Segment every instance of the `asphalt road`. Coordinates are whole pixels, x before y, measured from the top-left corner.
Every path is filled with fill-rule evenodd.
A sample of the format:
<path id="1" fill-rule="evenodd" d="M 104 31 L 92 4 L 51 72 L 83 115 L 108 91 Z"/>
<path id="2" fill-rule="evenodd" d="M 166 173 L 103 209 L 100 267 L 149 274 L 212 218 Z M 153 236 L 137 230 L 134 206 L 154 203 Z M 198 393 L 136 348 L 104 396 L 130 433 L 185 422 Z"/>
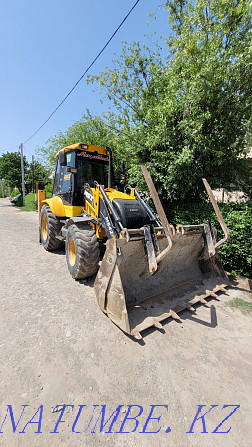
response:
<path id="1" fill-rule="evenodd" d="M 252 298 L 240 287 L 219 296 L 219 300 L 210 300 L 207 305 L 198 306 L 195 313 L 182 312 L 180 321 L 168 320 L 163 330 L 152 329 L 145 332 L 143 342 L 134 341 L 121 332 L 98 308 L 93 288 L 93 280 L 76 282 L 69 275 L 63 250 L 56 253 L 47 253 L 38 242 L 37 213 L 21 211 L 11 206 L 8 199 L 0 199 L 1 250 L 0 327 L 0 399 L 0 446 L 102 446 L 129 447 L 168 446 L 247 447 L 252 445 L 252 399 L 252 342 L 251 317 L 227 306 L 226 302 L 235 297 Z"/>

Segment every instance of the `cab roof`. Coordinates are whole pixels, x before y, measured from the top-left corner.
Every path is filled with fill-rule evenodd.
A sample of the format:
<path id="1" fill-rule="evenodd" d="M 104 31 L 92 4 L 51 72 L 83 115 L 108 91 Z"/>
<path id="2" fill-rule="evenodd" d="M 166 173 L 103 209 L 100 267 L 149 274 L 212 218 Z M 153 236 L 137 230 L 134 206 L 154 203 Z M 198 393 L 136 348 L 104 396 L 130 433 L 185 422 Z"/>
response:
<path id="1" fill-rule="evenodd" d="M 106 148 L 93 145 L 85 143 L 83 143 L 79 142 L 81 143 L 76 143 L 65 147 L 61 149 L 57 152 L 56 157 L 58 157 L 59 153 L 59 152 L 63 151 L 68 152 L 74 150 L 79 150 L 91 152 L 98 152 L 99 154 L 106 155 L 107 157 L 108 153 Z"/>

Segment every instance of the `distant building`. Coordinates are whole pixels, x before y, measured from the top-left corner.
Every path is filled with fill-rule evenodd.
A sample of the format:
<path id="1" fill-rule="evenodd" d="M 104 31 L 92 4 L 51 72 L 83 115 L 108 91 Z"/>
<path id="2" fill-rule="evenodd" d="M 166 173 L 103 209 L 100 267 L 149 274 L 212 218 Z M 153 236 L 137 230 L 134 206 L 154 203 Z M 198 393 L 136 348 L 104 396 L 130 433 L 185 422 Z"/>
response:
<path id="1" fill-rule="evenodd" d="M 247 200 L 247 196 L 244 192 L 233 189 L 232 190 L 232 185 L 230 185 L 230 189 L 228 190 L 224 188 L 217 189 L 213 191 L 215 198 L 218 202 L 228 203 L 231 202 L 235 202 L 239 203 L 248 201 Z M 252 147 L 246 157 L 247 158 L 249 166 L 252 167 Z"/>

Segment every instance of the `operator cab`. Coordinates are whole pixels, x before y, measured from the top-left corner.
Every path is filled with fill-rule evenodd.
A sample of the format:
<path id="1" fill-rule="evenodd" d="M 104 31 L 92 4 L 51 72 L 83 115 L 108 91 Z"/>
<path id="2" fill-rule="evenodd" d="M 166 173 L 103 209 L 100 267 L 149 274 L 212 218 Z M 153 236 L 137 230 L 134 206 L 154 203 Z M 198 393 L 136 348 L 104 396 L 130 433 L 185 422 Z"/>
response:
<path id="1" fill-rule="evenodd" d="M 76 206 L 82 206 L 84 203 L 84 190 L 86 187 L 90 188 L 94 188 L 96 183 L 107 186 L 109 181 L 109 158 L 108 149 L 96 146 L 79 143 L 67 147 L 60 150 L 57 155 L 58 159 L 56 169 L 53 190 L 53 196 L 57 195 L 61 197 L 64 204 Z"/>

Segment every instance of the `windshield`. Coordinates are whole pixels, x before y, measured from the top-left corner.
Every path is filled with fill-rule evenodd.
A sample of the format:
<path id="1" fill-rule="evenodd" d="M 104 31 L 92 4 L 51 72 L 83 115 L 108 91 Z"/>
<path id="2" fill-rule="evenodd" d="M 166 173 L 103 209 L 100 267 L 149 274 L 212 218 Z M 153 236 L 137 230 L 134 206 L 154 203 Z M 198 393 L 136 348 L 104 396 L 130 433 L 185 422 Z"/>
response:
<path id="1" fill-rule="evenodd" d="M 107 186 L 108 182 L 108 160 L 106 159 L 102 160 L 98 159 L 85 158 L 77 155 L 77 161 L 76 188 L 79 189 L 83 188 L 85 183 L 89 183 L 90 187 L 95 187 L 95 181 L 102 185 Z"/>

